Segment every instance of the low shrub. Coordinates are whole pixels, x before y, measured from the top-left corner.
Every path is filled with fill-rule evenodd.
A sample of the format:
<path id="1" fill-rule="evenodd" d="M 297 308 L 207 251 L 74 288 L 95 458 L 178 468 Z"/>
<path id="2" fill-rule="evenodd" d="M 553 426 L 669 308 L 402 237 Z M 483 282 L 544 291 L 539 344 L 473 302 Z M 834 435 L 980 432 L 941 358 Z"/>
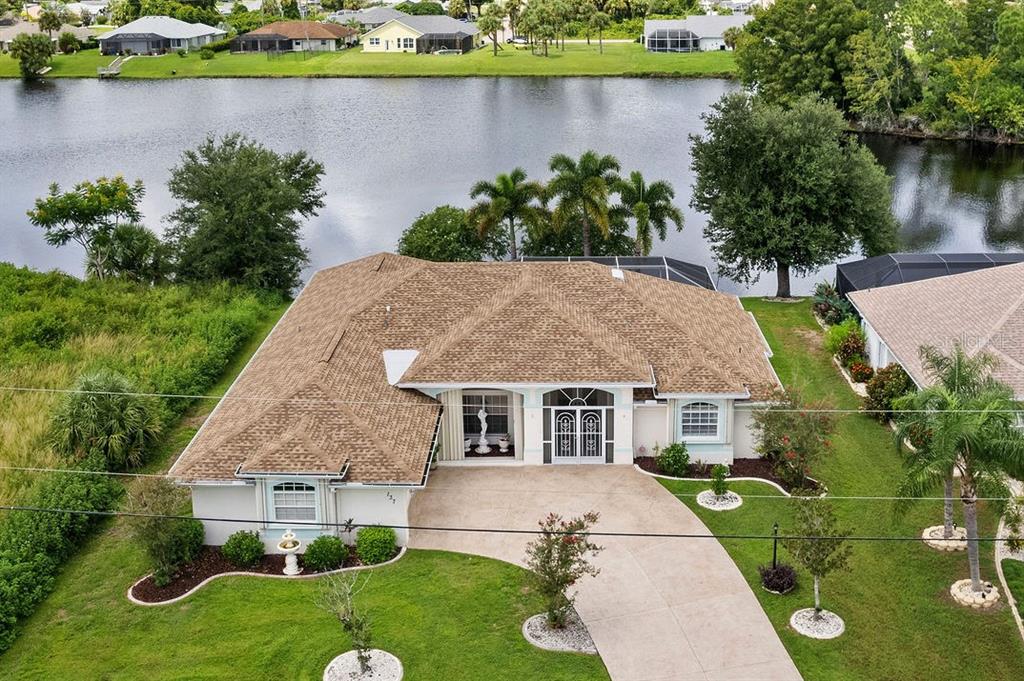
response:
<path id="1" fill-rule="evenodd" d="M 208 47 L 203 47 L 200 51 L 200 59 L 205 60 L 210 60 L 214 58 L 215 54 L 213 50 Z"/>
<path id="2" fill-rule="evenodd" d="M 339 537 L 328 535 L 321 535 L 311 542 L 303 555 L 303 562 L 305 566 L 317 572 L 332 570 L 341 567 L 348 556 L 348 548 Z"/>
<path id="3" fill-rule="evenodd" d="M 795 569 L 790 565 L 779 563 L 774 567 L 767 565 L 759 566 L 758 570 L 761 580 L 762 586 L 767 590 L 781 594 L 785 594 L 795 588 L 797 580 L 797 574 Z"/>
<path id="4" fill-rule="evenodd" d="M 856 333 L 849 334 L 842 342 L 838 350 L 835 354 L 840 363 L 845 367 L 849 367 L 854 361 L 861 360 L 866 351 L 866 341 L 862 332 L 858 328 Z"/>
<path id="5" fill-rule="evenodd" d="M 909 393 L 914 390 L 914 385 L 911 379 L 899 364 L 893 363 L 876 371 L 866 384 L 867 395 L 864 399 L 864 406 L 874 417 L 883 422 L 888 421 L 892 416 L 893 402 L 900 397 Z"/>
<path id="6" fill-rule="evenodd" d="M 231 534 L 220 550 L 225 558 L 238 567 L 249 568 L 256 566 L 264 556 L 264 544 L 255 531 L 241 530 Z"/>
<path id="7" fill-rule="evenodd" d="M 675 477 L 685 477 L 689 471 L 690 458 L 685 443 L 680 442 L 669 445 L 656 454 L 656 461 L 658 469 L 663 473 Z"/>
<path id="8" fill-rule="evenodd" d="M 834 325 L 842 323 L 845 319 L 853 315 L 853 309 L 850 303 L 840 295 L 834 285 L 828 282 L 822 282 L 815 286 L 813 297 L 813 309 L 824 323 L 828 325 Z"/>
<path id="9" fill-rule="evenodd" d="M 727 479 L 729 472 L 729 468 L 722 464 L 716 464 L 712 467 L 711 474 L 711 487 L 714 494 L 719 497 L 726 495 L 728 492 L 728 484 Z"/>
<path id="10" fill-rule="evenodd" d="M 362 528 L 357 532 L 356 547 L 356 554 L 362 562 L 369 565 L 381 563 L 390 560 L 397 551 L 397 537 L 395 531 L 389 527 L 372 526 Z"/>
<path id="11" fill-rule="evenodd" d="M 182 48 L 178 48 L 175 52 L 178 56 L 182 58 L 186 58 L 188 53 L 186 49 Z"/>
<path id="12" fill-rule="evenodd" d="M 178 515 L 187 502 L 187 495 L 171 482 L 163 478 L 144 478 L 137 482 L 131 497 L 131 510 L 145 515 L 133 516 L 129 520 L 134 538 L 140 543 L 148 555 L 153 573 L 153 581 L 159 587 L 169 583 L 180 566 L 195 559 L 203 545 L 204 529 L 200 521 L 193 519 L 174 519 L 155 516 Z"/>
<path id="13" fill-rule="evenodd" d="M 853 361 L 849 367 L 852 380 L 858 383 L 864 383 L 871 379 L 874 374 L 873 368 L 863 361 Z"/>
<path id="14" fill-rule="evenodd" d="M 844 366 L 847 360 L 856 355 L 864 355 L 866 343 L 863 333 L 856 318 L 849 318 L 841 323 L 831 327 L 826 331 L 824 345 L 827 352 L 837 357 Z"/>
<path id="15" fill-rule="evenodd" d="M 234 37 L 230 37 L 209 43 L 203 47 L 203 50 L 208 49 L 214 52 L 220 52 L 229 51 L 234 41 Z"/>

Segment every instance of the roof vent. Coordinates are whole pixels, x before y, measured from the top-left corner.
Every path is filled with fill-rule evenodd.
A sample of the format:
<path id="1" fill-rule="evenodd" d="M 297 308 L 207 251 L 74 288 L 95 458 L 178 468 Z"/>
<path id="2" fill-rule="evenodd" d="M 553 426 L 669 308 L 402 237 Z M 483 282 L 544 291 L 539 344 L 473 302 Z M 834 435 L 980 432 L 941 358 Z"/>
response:
<path id="1" fill-rule="evenodd" d="M 625 278 L 623 270 L 619 268 L 612 268 L 611 273 L 614 278 L 624 281 Z"/>

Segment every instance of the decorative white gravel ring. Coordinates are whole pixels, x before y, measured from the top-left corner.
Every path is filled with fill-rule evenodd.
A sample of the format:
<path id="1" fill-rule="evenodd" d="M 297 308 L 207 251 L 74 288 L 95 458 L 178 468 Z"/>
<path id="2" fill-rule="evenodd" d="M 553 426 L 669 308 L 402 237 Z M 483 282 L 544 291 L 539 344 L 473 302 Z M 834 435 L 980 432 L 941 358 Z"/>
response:
<path id="1" fill-rule="evenodd" d="M 522 632 L 527 641 L 536 647 L 546 650 L 560 652 L 574 652 L 592 655 L 597 655 L 598 651 L 584 623 L 574 612 L 570 612 L 565 627 L 561 629 L 553 629 L 548 626 L 546 614 L 542 613 L 528 618 L 522 626 Z"/>
<path id="2" fill-rule="evenodd" d="M 323 681 L 400 681 L 404 675 L 404 669 L 399 659 L 391 653 L 377 649 L 369 650 L 370 661 L 370 672 L 363 674 L 359 672 L 359 664 L 356 650 L 349 651 L 334 658 L 325 669 L 323 676 Z"/>
<path id="3" fill-rule="evenodd" d="M 723 495 L 719 496 L 714 494 L 713 490 L 706 490 L 699 493 L 696 498 L 697 503 L 702 507 L 706 508 L 713 511 L 726 511 L 735 509 L 742 505 L 742 498 L 734 492 L 730 491 Z"/>
<path id="4" fill-rule="evenodd" d="M 798 633 L 804 636 L 816 639 L 824 640 L 836 638 L 845 632 L 845 624 L 842 618 L 833 612 L 825 610 L 820 611 L 819 615 L 816 619 L 814 608 L 805 608 L 794 612 L 790 619 L 790 626 Z"/>
<path id="5" fill-rule="evenodd" d="M 953 530 L 953 537 L 950 539 L 944 539 L 944 525 L 938 525 L 925 528 L 922 532 L 922 538 L 925 544 L 934 549 L 942 551 L 961 551 L 966 550 L 967 546 L 966 535 L 966 529 L 961 527 L 955 527 Z"/>
<path id="6" fill-rule="evenodd" d="M 992 607 L 1000 600 L 1000 594 L 998 588 L 990 583 L 984 581 L 982 592 L 973 591 L 971 579 L 963 579 L 953 583 L 950 588 L 950 593 L 955 602 L 964 606 L 979 609 Z"/>

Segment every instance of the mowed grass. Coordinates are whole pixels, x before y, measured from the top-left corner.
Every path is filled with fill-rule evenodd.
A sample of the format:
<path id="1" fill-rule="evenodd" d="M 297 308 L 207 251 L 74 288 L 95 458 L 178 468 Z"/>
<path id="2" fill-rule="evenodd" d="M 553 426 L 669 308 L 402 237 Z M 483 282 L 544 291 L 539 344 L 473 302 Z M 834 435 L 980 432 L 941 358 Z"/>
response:
<path id="1" fill-rule="evenodd" d="M 1009 586 L 1016 603 L 1019 612 L 1024 618 L 1024 562 L 1018 560 L 1004 559 L 1002 565 L 1004 576 Z"/>
<path id="2" fill-rule="evenodd" d="M 723 540 L 723 544 L 750 583 L 805 679 L 851 680 L 874 679 L 1017 679 L 1024 667 L 1024 647 L 1005 603 L 985 613 L 953 604 L 947 592 L 952 581 L 969 576 L 965 554 L 943 554 L 916 542 L 854 542 L 850 569 L 824 580 L 822 588 L 823 605 L 846 619 L 847 633 L 833 641 L 816 641 L 799 636 L 787 626 L 792 611 L 813 605 L 812 580 L 804 572 L 797 591 L 781 598 L 761 590 L 756 566 L 771 562 L 772 541 Z M 785 385 L 801 385 L 810 398 L 827 398 L 838 408 L 858 408 L 858 400 L 841 378 L 821 346 L 821 331 L 810 314 L 809 303 L 785 304 L 746 298 L 744 306 L 753 311 L 775 353 L 773 363 Z M 885 496 L 893 493 L 902 469 L 888 430 L 866 415 L 853 414 L 840 417 L 834 451 L 815 467 L 814 474 L 826 484 L 833 496 Z M 773 521 L 784 531 L 791 526 L 791 504 L 767 484 L 737 482 L 731 487 L 746 498 L 738 510 L 718 514 L 698 507 L 691 496 L 708 487 L 706 483 L 663 481 L 664 485 L 695 511 L 714 533 L 771 534 Z M 941 501 L 920 501 L 903 520 L 893 520 L 891 501 L 833 500 L 841 526 L 860 536 L 918 536 L 924 526 L 941 522 Z M 992 543 L 981 543 L 983 578 L 995 580 Z M 980 514 L 980 535 L 992 536 L 997 518 L 987 507 Z M 1024 570 L 1020 570 L 1018 585 L 1024 588 Z M 790 560 L 780 545 L 780 559 Z"/>
<path id="3" fill-rule="evenodd" d="M 733 53 L 721 51 L 687 54 L 649 53 L 638 43 L 608 43 L 600 55 L 596 42 L 592 45 L 569 43 L 564 51 L 551 47 L 548 58 L 532 54 L 529 49 L 516 49 L 506 45 L 495 57 L 489 48 L 462 55 L 442 56 L 419 54 L 399 54 L 365 53 L 359 48 L 313 55 L 292 54 L 271 58 L 264 54 L 218 52 L 213 60 L 202 60 L 195 51 L 182 58 L 175 54 L 153 57 L 134 57 L 123 64 L 121 78 L 153 79 L 203 77 L 404 77 L 535 76 L 602 76 L 729 77 L 736 71 Z M 92 50 L 76 54 L 55 56 L 48 77 L 97 78 L 97 67 L 108 65 L 113 59 Z M 0 55 L 0 77 L 19 77 L 18 64 L 12 57 Z"/>

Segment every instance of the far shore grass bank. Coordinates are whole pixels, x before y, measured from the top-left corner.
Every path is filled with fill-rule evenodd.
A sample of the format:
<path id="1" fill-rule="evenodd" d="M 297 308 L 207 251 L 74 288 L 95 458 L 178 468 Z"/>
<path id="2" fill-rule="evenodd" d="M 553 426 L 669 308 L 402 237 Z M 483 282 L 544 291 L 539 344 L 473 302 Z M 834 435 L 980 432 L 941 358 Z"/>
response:
<path id="1" fill-rule="evenodd" d="M 591 45 L 570 42 L 563 50 L 551 47 L 546 57 L 506 45 L 495 56 L 489 48 L 462 55 L 443 56 L 419 54 L 397 54 L 365 53 L 359 48 L 333 53 L 308 54 L 292 53 L 271 57 L 264 53 L 217 53 L 213 59 L 203 61 L 196 52 L 182 57 L 174 54 L 152 57 L 133 57 L 123 64 L 120 79 L 150 79 L 228 77 L 430 77 L 548 76 L 555 77 L 599 76 L 650 77 L 734 77 L 735 63 L 732 52 L 672 53 L 648 53 L 641 45 L 633 43 L 606 43 L 602 55 L 595 40 Z M 108 65 L 114 58 L 92 51 L 55 56 L 47 78 L 97 78 L 97 67 Z M 19 78 L 18 62 L 4 54 L 0 59 L 0 78 Z"/>

